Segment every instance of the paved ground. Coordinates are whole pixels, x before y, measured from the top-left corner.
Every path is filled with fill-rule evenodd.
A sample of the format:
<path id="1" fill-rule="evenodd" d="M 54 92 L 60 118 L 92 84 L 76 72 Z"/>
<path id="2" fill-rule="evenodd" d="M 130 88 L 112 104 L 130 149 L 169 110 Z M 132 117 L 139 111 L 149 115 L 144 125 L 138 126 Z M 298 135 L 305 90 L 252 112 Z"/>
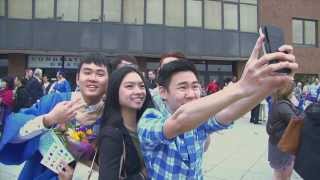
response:
<path id="1" fill-rule="evenodd" d="M 232 129 L 213 134 L 211 144 L 204 158 L 204 166 L 203 164 L 205 179 L 208 180 L 272 180 L 272 171 L 269 166 L 267 160 L 267 137 L 264 125 L 255 125 L 248 123 L 249 116 L 246 115 L 234 124 Z M 5 166 L 0 163 L 0 180 L 15 180 L 17 173 L 21 168 L 21 166 Z M 291 180 L 300 180 L 299 175 L 294 174 Z"/>
<path id="2" fill-rule="evenodd" d="M 265 130 L 265 125 L 257 125 L 249 123 L 248 124 L 250 115 L 246 115 L 235 123 L 232 129 L 213 134 L 211 137 L 212 142 L 204 158 L 204 171 L 205 179 L 210 180 L 272 180 L 272 170 L 269 166 L 267 159 L 267 141 L 268 137 Z M 300 180 L 299 176 L 295 172 L 292 177 L 292 180 Z"/>

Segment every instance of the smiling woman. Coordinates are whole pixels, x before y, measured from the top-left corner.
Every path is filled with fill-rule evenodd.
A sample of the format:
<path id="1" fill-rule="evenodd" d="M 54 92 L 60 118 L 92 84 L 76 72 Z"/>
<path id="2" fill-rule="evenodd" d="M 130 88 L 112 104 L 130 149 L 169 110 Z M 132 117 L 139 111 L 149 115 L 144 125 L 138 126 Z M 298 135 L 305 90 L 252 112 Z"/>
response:
<path id="1" fill-rule="evenodd" d="M 112 73 L 108 87 L 107 99 L 100 132 L 99 147 L 99 179 L 119 179 L 125 177 L 129 179 L 146 179 L 147 175 L 145 169 L 144 161 L 141 153 L 139 140 L 137 134 L 137 124 L 142 114 L 147 108 L 152 106 L 151 102 L 151 97 L 149 91 L 145 88 L 146 84 L 142 75 L 135 68 L 129 67 L 122 67 Z M 121 160 L 124 156 L 125 161 Z"/>

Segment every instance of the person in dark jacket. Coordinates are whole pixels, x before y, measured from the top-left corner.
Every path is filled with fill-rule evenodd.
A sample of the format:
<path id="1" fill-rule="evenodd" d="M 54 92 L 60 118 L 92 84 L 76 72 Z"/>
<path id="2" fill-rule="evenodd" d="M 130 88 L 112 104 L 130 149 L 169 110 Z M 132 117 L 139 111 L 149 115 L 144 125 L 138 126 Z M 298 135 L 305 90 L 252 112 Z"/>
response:
<path id="1" fill-rule="evenodd" d="M 26 80 L 21 77 L 17 76 L 14 81 L 15 85 L 15 92 L 14 105 L 13 112 L 18 112 L 21 108 L 25 108 L 28 107 L 28 95 L 25 88 L 25 84 Z"/>
<path id="2" fill-rule="evenodd" d="M 260 108 L 260 104 L 258 104 L 251 110 L 250 123 L 259 124 L 260 124 L 259 121 Z"/>
<path id="3" fill-rule="evenodd" d="M 304 125 L 301 132 L 300 146 L 296 155 L 294 170 L 305 180 L 318 180 L 320 177 L 320 173 L 319 169 L 320 165 L 320 102 L 309 105 L 305 111 Z"/>
<path id="4" fill-rule="evenodd" d="M 116 70 L 112 73 L 109 83 L 107 93 L 107 98 L 104 115 L 103 114 L 101 125 L 99 143 L 99 179 L 102 180 L 108 179 L 109 180 L 116 180 L 120 179 L 119 175 L 125 179 L 135 180 L 146 179 L 147 174 L 146 173 L 143 157 L 141 153 L 139 140 L 137 134 L 137 124 L 142 114 L 147 108 L 152 106 L 151 96 L 146 86 L 143 76 L 134 67 L 123 67 Z M 121 156 L 125 150 L 125 160 L 121 166 Z"/>
<path id="5" fill-rule="evenodd" d="M 290 179 L 293 169 L 294 159 L 294 155 L 280 151 L 280 150 L 277 146 L 278 142 L 280 141 L 281 137 L 289 123 L 290 119 L 295 116 L 299 115 L 299 111 L 289 99 L 292 95 L 293 87 L 293 82 L 287 84 L 283 88 L 278 90 L 273 94 L 272 99 L 272 108 L 269 115 L 267 123 L 267 133 L 269 134 L 268 147 L 268 160 L 270 164 L 271 168 L 273 168 L 274 172 L 274 180 L 286 180 Z"/>
<path id="6" fill-rule="evenodd" d="M 153 89 L 157 87 L 156 80 L 156 75 L 154 70 L 149 70 L 147 74 L 148 75 L 147 78 L 147 84 L 149 89 Z"/>
<path id="7" fill-rule="evenodd" d="M 28 95 L 28 106 L 30 106 L 35 103 L 39 99 L 43 96 L 42 81 L 42 70 L 40 69 L 35 69 L 34 73 L 32 78 L 27 81 L 25 88 Z"/>

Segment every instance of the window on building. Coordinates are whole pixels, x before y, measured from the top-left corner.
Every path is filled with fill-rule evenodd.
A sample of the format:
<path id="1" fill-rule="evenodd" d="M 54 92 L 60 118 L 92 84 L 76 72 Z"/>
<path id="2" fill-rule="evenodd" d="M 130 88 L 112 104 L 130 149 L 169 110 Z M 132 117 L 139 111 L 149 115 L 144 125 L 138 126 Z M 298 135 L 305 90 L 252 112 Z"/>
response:
<path id="1" fill-rule="evenodd" d="M 5 0 L 0 0 L 0 16 L 5 16 Z"/>
<path id="2" fill-rule="evenodd" d="M 149 24 L 163 24 L 163 0 L 147 0 L 146 3 L 147 8 L 146 11 L 146 23 Z"/>
<path id="3" fill-rule="evenodd" d="M 255 5 L 244 4 L 240 4 L 240 31 L 247 32 L 257 32 L 257 6 Z"/>
<path id="4" fill-rule="evenodd" d="M 127 24 L 143 24 L 144 22 L 144 0 L 123 0 L 123 22 Z"/>
<path id="5" fill-rule="evenodd" d="M 220 29 L 222 28 L 221 11 L 221 2 L 219 1 L 205 0 L 204 3 L 204 25 L 206 29 Z"/>
<path id="6" fill-rule="evenodd" d="M 32 0 L 9 0 L 8 3 L 8 17 L 11 18 L 28 19 L 32 19 Z"/>
<path id="7" fill-rule="evenodd" d="M 165 17 L 166 25 L 170 26 L 183 27 L 184 27 L 184 0 L 166 0 L 165 7 Z"/>
<path id="8" fill-rule="evenodd" d="M 113 22 L 120 22 L 121 20 L 121 1 L 119 0 L 104 0 L 104 6 L 103 13 L 104 21 Z"/>
<path id="9" fill-rule="evenodd" d="M 292 29 L 293 27 L 293 43 L 298 44 L 303 44 L 303 21 L 301 20 L 293 20 L 292 27 L 293 25 Z"/>
<path id="10" fill-rule="evenodd" d="M 240 4 L 241 3 L 253 4 L 257 5 L 257 0 L 240 0 Z"/>
<path id="11" fill-rule="evenodd" d="M 35 18 L 45 19 L 49 18 L 53 18 L 54 16 L 54 0 L 36 0 L 35 3 Z"/>
<path id="12" fill-rule="evenodd" d="M 292 23 L 293 35 L 293 42 L 294 44 L 305 45 L 309 45 L 316 46 L 317 40 L 317 22 L 313 20 L 294 19 L 293 19 Z"/>
<path id="13" fill-rule="evenodd" d="M 64 21 L 78 21 L 78 14 L 79 4 L 79 0 L 57 0 L 57 19 Z"/>
<path id="14" fill-rule="evenodd" d="M 314 21 L 304 21 L 304 30 L 305 44 L 310 45 L 316 45 L 316 22 Z"/>
<path id="15" fill-rule="evenodd" d="M 224 29 L 231 30 L 237 30 L 238 28 L 238 11 L 237 4 L 224 3 Z"/>
<path id="16" fill-rule="evenodd" d="M 79 20 L 82 22 L 100 22 L 101 16 L 101 0 L 80 0 L 80 7 Z"/>
<path id="17" fill-rule="evenodd" d="M 187 0 L 187 26 L 194 27 L 202 27 L 202 1 L 196 0 Z"/>
<path id="18" fill-rule="evenodd" d="M 238 2 L 238 0 L 223 0 L 226 2 Z"/>

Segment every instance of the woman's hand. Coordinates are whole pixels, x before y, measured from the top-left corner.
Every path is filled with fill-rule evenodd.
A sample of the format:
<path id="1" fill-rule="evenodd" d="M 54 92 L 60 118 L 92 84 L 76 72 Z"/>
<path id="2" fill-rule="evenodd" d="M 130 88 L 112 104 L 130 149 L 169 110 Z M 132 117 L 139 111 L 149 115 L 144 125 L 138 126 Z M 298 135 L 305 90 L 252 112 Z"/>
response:
<path id="1" fill-rule="evenodd" d="M 62 171 L 60 171 L 58 175 L 59 179 L 60 180 L 72 180 L 73 175 L 74 171 L 74 169 L 67 164 L 66 163 L 62 163 L 64 164 L 64 169 L 63 167 Z"/>

